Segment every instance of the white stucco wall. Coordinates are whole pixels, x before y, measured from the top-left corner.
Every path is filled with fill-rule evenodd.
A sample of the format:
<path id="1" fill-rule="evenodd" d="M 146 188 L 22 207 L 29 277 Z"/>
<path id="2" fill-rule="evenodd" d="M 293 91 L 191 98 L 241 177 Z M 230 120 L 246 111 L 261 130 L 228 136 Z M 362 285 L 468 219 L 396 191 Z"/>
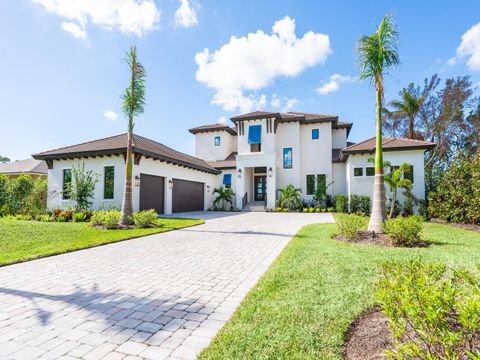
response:
<path id="1" fill-rule="evenodd" d="M 300 132 L 301 125 L 297 122 L 293 122 L 291 123 L 282 123 L 278 125 L 276 136 L 276 153 L 277 175 L 277 188 L 290 184 L 292 184 L 297 188 L 301 188 L 301 177 L 300 179 L 302 164 L 302 149 L 300 144 L 301 138 L 301 130 Z M 283 169 L 283 148 L 292 148 L 292 169 Z"/>
<path id="2" fill-rule="evenodd" d="M 345 129 L 332 129 L 332 148 L 335 149 L 342 149 L 346 147 L 347 145 L 347 130 Z"/>
<path id="3" fill-rule="evenodd" d="M 207 132 L 197 133 L 195 136 L 195 156 L 208 161 L 223 160 L 229 156 L 232 152 L 236 151 L 237 145 L 237 137 L 232 135 L 225 131 L 215 131 L 211 132 Z M 220 145 L 215 147 L 214 140 L 216 136 L 220 136 Z"/>
<path id="4" fill-rule="evenodd" d="M 347 189 L 346 168 L 346 164 L 344 163 L 336 163 L 332 164 L 332 171 L 334 184 L 333 182 L 332 187 L 332 191 L 334 195 L 341 194 L 347 194 Z"/>
<path id="5" fill-rule="evenodd" d="M 236 202 L 237 182 L 237 178 L 236 169 L 224 169 L 221 174 L 216 177 L 216 181 L 215 185 L 212 189 L 220 187 L 224 187 L 223 182 L 224 173 L 225 174 L 231 174 L 232 176 L 232 181 L 231 188 L 232 190 L 235 194 L 232 199 L 234 209 L 236 209 L 236 205 L 237 201 Z M 216 196 L 217 195 L 212 195 L 212 203 Z"/>
<path id="6" fill-rule="evenodd" d="M 362 154 L 360 155 L 349 155 L 346 165 L 347 167 L 347 180 L 348 194 L 351 195 L 355 194 L 372 196 L 374 176 L 365 177 L 365 168 L 374 166 L 373 162 L 368 162 L 369 158 L 375 156 L 372 154 Z M 409 150 L 407 151 L 383 151 L 384 161 L 389 161 L 392 166 L 398 166 L 404 163 L 407 163 L 414 166 L 414 182 L 412 190 L 413 194 L 419 199 L 424 199 L 425 195 L 424 162 L 424 150 Z M 355 167 L 364 167 L 364 176 L 360 177 L 355 177 L 353 171 Z M 387 198 L 389 195 L 388 186 L 386 186 L 387 194 Z M 402 196 L 399 196 L 399 200 L 403 201 Z M 403 190 L 399 190 L 399 195 L 403 192 Z"/>
<path id="7" fill-rule="evenodd" d="M 271 153 L 275 152 L 275 135 L 273 132 L 267 133 L 267 119 L 257 119 L 259 120 L 244 121 L 244 135 L 237 135 L 238 147 L 238 155 L 250 154 L 250 144 L 248 144 L 248 139 L 249 127 L 255 125 L 262 125 L 261 140 L 261 153 Z"/>

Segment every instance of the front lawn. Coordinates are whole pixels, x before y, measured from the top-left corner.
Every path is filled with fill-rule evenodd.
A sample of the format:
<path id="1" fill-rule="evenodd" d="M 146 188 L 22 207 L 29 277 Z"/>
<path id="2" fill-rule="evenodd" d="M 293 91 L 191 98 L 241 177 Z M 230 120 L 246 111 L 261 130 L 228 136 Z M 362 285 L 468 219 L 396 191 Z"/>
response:
<path id="1" fill-rule="evenodd" d="M 89 223 L 55 222 L 42 222 L 0 219 L 0 265 L 4 265 L 47 256 L 114 242 L 152 234 L 164 232 L 203 223 L 203 220 L 187 219 L 160 219 L 156 222 L 160 227 L 141 229 L 117 230 L 104 230 L 93 228 Z"/>
<path id="2" fill-rule="evenodd" d="M 380 247 L 336 242 L 329 237 L 336 229 L 335 224 L 317 224 L 304 227 L 292 240 L 255 287 L 246 297 L 232 318 L 220 332 L 208 348 L 201 353 L 200 359 L 341 359 L 345 334 L 350 323 L 360 314 L 374 304 L 374 285 L 382 263 L 388 260 L 406 260 L 419 256 L 426 261 L 444 262 L 449 265 L 473 269 L 480 261 L 480 234 L 440 224 L 426 223 L 423 235 L 434 242 L 431 247 L 414 249 Z"/>

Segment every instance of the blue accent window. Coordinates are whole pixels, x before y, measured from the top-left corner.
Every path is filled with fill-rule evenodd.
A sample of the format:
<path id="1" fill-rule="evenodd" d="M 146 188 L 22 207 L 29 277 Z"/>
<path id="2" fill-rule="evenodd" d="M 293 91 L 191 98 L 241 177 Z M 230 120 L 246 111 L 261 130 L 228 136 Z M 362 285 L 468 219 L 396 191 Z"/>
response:
<path id="1" fill-rule="evenodd" d="M 230 187 L 232 182 L 232 174 L 224 174 L 223 179 L 223 183 L 226 187 Z"/>
<path id="2" fill-rule="evenodd" d="M 250 127 L 249 125 L 248 139 L 248 143 L 251 144 L 261 144 L 261 125 L 251 125 Z"/>
<path id="3" fill-rule="evenodd" d="M 290 169 L 293 167 L 292 154 L 292 148 L 284 148 L 283 151 L 283 168 L 286 169 Z"/>
<path id="4" fill-rule="evenodd" d="M 221 140 L 220 136 L 215 136 L 214 141 L 214 145 L 216 146 L 220 146 Z"/>
<path id="5" fill-rule="evenodd" d="M 312 129 L 312 139 L 315 140 L 319 139 L 319 129 Z"/>

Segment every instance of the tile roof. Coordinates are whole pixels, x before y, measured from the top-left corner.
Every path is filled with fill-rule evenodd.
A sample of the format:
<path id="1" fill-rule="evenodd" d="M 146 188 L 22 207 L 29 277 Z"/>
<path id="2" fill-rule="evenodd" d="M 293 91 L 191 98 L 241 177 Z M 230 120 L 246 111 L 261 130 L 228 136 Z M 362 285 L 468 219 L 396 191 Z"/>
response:
<path id="1" fill-rule="evenodd" d="M 0 173 L 7 174 L 19 174 L 23 173 L 28 174 L 34 174 L 47 175 L 48 169 L 47 165 L 44 161 L 31 158 L 30 159 L 20 160 L 4 164 L 0 164 Z"/>
<path id="2" fill-rule="evenodd" d="M 34 158 L 43 160 L 72 158 L 88 156 L 124 154 L 126 152 L 127 138 L 127 133 L 122 134 L 79 144 L 43 152 L 33 155 Z M 174 164 L 198 170 L 213 173 L 218 173 L 218 171 L 203 160 L 190 155 L 185 154 L 168 147 L 162 144 L 144 137 L 134 134 L 133 139 L 133 152 L 162 161 L 172 162 Z"/>
<path id="3" fill-rule="evenodd" d="M 218 123 L 216 124 L 212 124 L 204 125 L 189 129 L 189 132 L 193 134 L 205 132 L 216 131 L 226 131 L 232 135 L 237 135 L 235 128 L 232 128 L 227 125 Z"/>
<path id="4" fill-rule="evenodd" d="M 421 149 L 432 149 L 437 145 L 430 142 L 418 140 L 403 138 L 396 138 L 384 137 L 382 143 L 382 147 L 384 151 L 404 150 Z M 341 150 L 343 154 L 373 152 L 375 149 L 375 137 L 373 137 L 368 139 L 352 145 L 351 145 Z"/>
<path id="5" fill-rule="evenodd" d="M 223 169 L 236 168 L 236 160 L 235 156 L 237 155 L 237 152 L 232 152 L 225 160 L 213 161 L 208 162 L 208 164 L 217 169 Z"/>

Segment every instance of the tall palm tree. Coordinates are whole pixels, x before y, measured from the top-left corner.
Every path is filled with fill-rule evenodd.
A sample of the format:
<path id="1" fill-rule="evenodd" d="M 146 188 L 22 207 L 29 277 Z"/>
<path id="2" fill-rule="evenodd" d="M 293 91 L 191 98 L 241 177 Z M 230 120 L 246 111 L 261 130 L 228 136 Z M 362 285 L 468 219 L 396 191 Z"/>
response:
<path id="1" fill-rule="evenodd" d="M 416 116 L 420 110 L 425 98 L 424 96 L 418 94 L 415 90 L 414 84 L 412 82 L 408 87 L 403 89 L 400 94 L 401 98 L 400 100 L 394 100 L 389 104 L 394 110 L 392 111 L 385 109 L 385 113 L 388 118 L 398 123 L 399 122 L 395 120 L 408 120 L 408 128 L 406 136 L 410 139 L 414 139 L 415 137 L 414 125 Z"/>
<path id="2" fill-rule="evenodd" d="M 138 63 L 136 46 L 132 46 L 126 54 L 125 60 L 129 67 L 131 73 L 130 82 L 126 88 L 122 97 L 123 102 L 122 107 L 122 111 L 128 119 L 128 125 L 127 146 L 125 182 L 122 206 L 122 214 L 120 224 L 124 225 L 128 225 L 132 224 L 132 220 L 131 216 L 133 212 L 132 195 L 132 178 L 133 156 L 133 139 L 134 117 L 141 115 L 144 111 L 145 101 L 145 70 L 141 63 Z"/>
<path id="3" fill-rule="evenodd" d="M 383 170 L 382 135 L 382 122 L 381 120 L 384 89 L 383 76 L 390 68 L 399 64 L 398 49 L 398 33 L 393 22 L 391 15 L 387 14 L 373 34 L 368 36 L 364 35 L 358 40 L 357 49 L 357 59 L 359 64 L 361 80 L 369 79 L 375 84 L 376 96 L 376 142 L 375 165 L 375 175 L 373 195 L 372 211 L 368 227 L 368 231 L 382 233 L 382 225 L 386 218 L 386 207 L 385 188 Z"/>

